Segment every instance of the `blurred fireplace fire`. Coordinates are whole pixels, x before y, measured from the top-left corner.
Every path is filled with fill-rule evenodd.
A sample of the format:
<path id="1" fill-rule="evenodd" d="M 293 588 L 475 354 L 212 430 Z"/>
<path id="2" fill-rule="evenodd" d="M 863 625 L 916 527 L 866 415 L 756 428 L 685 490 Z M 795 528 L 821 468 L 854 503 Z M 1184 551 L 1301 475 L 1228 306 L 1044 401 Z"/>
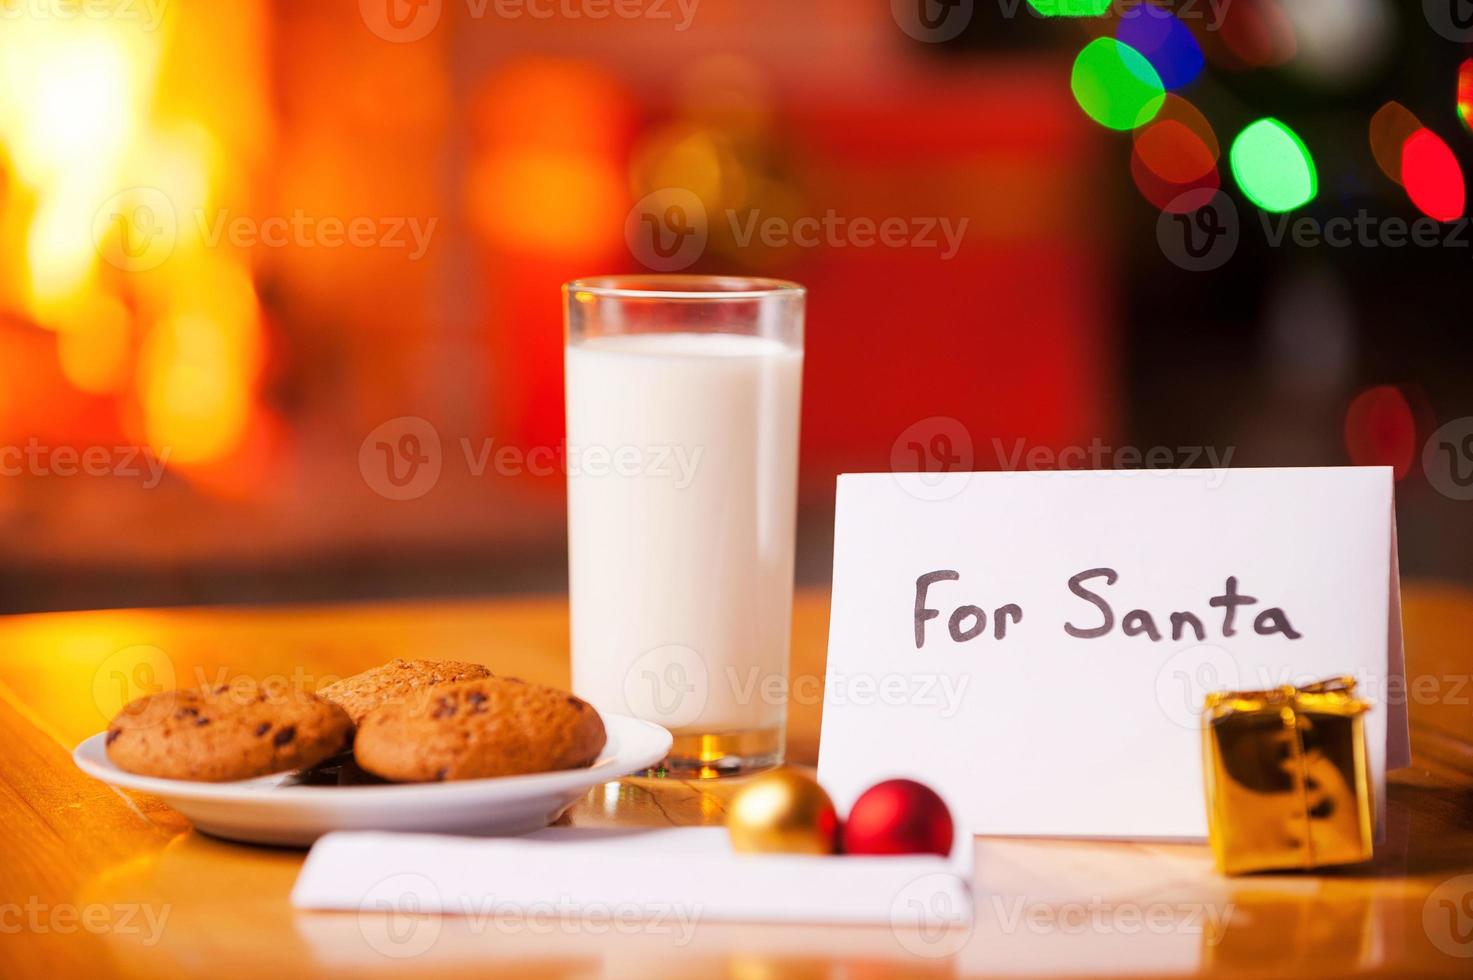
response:
<path id="1" fill-rule="evenodd" d="M 929 61 L 907 46 L 882 5 L 706 0 L 686 34 L 656 22 L 477 21 L 470 6 L 446 3 L 438 26 L 410 44 L 385 39 L 356 4 L 305 4 L 291 0 L 118 1 L 112 17 L 9 16 L 0 33 L 0 250 L 0 535 L 0 609 L 553 586 L 561 584 L 562 477 L 496 469 L 495 450 L 558 449 L 562 436 L 560 282 L 582 274 L 640 270 L 626 221 L 646 195 L 677 185 L 697 196 L 710 222 L 706 252 L 688 271 L 783 275 L 813 288 L 803 427 L 803 495 L 820 543 L 837 471 L 890 468 L 899 435 L 927 416 L 951 416 L 973 432 L 976 467 L 996 465 L 985 449 L 991 437 L 1055 446 L 1107 431 L 1114 417 L 1108 293 L 1086 181 L 1096 146 L 1047 56 L 957 65 Z M 829 208 L 850 216 L 949 216 L 970 226 L 954 262 L 922 250 L 808 249 L 736 242 L 726 214 L 821 215 Z M 386 497 L 367 470 L 373 433 L 408 416 L 438 433 L 439 472 L 431 490 L 413 501 Z M 85 479 L 87 452 L 109 479 Z M 902 367 L 908 358 L 941 372 L 928 377 Z M 120 476 L 128 452 L 138 476 Z"/>
<path id="2" fill-rule="evenodd" d="M 127 443 L 149 449 L 201 484 L 226 489 L 249 477 L 250 449 L 263 424 L 258 387 L 264 351 L 262 315 L 247 251 L 207 241 L 195 217 L 227 201 L 248 202 L 273 138 L 264 80 L 265 11 L 259 1 L 182 6 L 156 24 L 146 23 L 144 5 L 122 6 L 110 17 L 10 17 L 0 33 L 0 71 L 8 94 L 0 108 L 5 157 L 0 247 L 15 259 L 0 270 L 0 305 L 8 315 L 2 343 L 5 387 L 0 433 L 11 445 L 31 437 L 55 444 Z"/>

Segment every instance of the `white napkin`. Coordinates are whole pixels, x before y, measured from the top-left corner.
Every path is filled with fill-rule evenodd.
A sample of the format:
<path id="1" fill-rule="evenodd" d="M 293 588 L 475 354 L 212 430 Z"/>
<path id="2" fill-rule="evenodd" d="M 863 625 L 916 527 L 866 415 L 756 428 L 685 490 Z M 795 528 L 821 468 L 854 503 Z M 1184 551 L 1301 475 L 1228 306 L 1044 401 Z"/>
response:
<path id="1" fill-rule="evenodd" d="M 686 920 L 857 923 L 931 927 L 970 924 L 973 840 L 963 835 L 950 856 L 827 857 L 735 854 L 724 828 L 625 829 L 551 828 L 519 838 L 479 838 L 391 833 L 341 832 L 324 835 L 312 848 L 292 892 L 292 904 L 300 909 L 414 911 L 467 915 L 549 915 L 652 920 L 680 917 Z"/>

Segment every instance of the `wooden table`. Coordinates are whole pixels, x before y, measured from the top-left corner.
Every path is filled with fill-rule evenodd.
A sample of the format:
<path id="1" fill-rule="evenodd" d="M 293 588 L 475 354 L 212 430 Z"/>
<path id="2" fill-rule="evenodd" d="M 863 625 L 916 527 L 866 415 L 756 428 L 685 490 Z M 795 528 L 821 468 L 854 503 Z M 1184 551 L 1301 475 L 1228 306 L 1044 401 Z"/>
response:
<path id="1" fill-rule="evenodd" d="M 566 602 L 554 598 L 323 607 L 107 611 L 12 617 L 0 626 L 0 977 L 205 976 L 294 977 L 466 972 L 504 976 L 777 977 L 963 976 L 985 973 L 1262 974 L 1473 974 L 1473 876 L 1473 838 L 1472 592 L 1426 584 L 1406 589 L 1406 625 L 1416 767 L 1394 776 L 1389 793 L 1389 838 L 1370 867 L 1314 876 L 1274 875 L 1229 880 L 1213 874 L 1205 846 L 977 839 L 977 917 L 971 934 L 931 938 L 879 928 L 698 924 L 693 933 L 453 917 L 413 921 L 423 953 L 403 958 L 382 953 L 384 922 L 354 914 L 293 912 L 286 901 L 303 854 L 224 843 L 192 832 L 187 821 L 156 800 L 115 791 L 82 775 L 70 764 L 69 748 L 103 727 L 124 696 L 154 687 L 279 674 L 308 685 L 404 655 L 475 660 L 543 682 L 567 684 Z M 569 814 L 576 825 L 719 824 L 733 787 L 730 783 L 627 780 L 595 790 Z M 801 594 L 795 615 L 794 676 L 822 677 L 827 623 L 827 595 Z M 792 707 L 790 756 L 801 763 L 816 760 L 819 706 L 808 697 Z"/>

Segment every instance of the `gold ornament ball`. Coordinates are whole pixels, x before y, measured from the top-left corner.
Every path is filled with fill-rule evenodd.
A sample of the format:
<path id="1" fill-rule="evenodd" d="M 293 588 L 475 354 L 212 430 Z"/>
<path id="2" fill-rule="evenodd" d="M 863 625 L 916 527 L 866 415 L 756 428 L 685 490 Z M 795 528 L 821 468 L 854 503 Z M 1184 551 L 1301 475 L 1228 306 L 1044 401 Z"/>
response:
<path id="1" fill-rule="evenodd" d="M 781 768 L 758 777 L 736 794 L 729 807 L 727 825 L 733 848 L 742 853 L 833 854 L 837 848 L 839 822 L 834 804 L 816 781 L 792 769 Z"/>

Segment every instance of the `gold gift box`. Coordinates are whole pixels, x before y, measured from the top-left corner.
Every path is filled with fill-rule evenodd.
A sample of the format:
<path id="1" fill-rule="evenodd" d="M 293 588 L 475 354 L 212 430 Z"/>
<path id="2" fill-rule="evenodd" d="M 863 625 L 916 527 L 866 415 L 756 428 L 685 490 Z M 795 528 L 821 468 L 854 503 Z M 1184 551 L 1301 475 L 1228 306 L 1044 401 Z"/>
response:
<path id="1" fill-rule="evenodd" d="M 1211 693 L 1203 708 L 1203 741 L 1209 837 L 1219 872 L 1230 874 L 1270 870 L 1303 869 L 1362 862 L 1373 856 L 1372 799 L 1365 745 L 1364 716 L 1370 705 L 1355 696 L 1355 679 L 1346 676 L 1301 687 L 1287 686 L 1268 691 Z"/>

